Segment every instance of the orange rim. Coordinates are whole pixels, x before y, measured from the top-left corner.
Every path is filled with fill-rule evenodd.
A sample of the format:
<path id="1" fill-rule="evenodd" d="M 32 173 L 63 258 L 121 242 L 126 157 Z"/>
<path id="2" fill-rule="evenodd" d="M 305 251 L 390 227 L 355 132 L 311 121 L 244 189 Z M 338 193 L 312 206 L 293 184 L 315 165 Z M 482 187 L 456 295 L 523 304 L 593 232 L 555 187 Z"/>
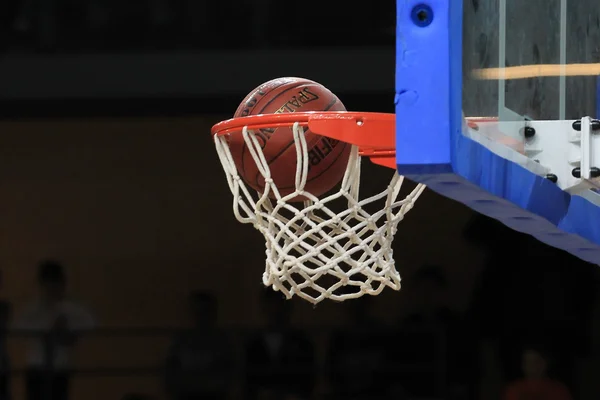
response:
<path id="1" fill-rule="evenodd" d="M 223 135 L 242 131 L 245 126 L 250 130 L 254 130 L 268 128 L 289 127 L 297 123 L 316 134 L 345 142 L 353 145 L 358 146 L 360 155 L 369 157 L 374 163 L 395 169 L 395 114 L 383 113 L 355 112 L 316 112 L 304 112 L 254 115 L 226 120 L 214 125 L 210 132 L 214 135 Z"/>

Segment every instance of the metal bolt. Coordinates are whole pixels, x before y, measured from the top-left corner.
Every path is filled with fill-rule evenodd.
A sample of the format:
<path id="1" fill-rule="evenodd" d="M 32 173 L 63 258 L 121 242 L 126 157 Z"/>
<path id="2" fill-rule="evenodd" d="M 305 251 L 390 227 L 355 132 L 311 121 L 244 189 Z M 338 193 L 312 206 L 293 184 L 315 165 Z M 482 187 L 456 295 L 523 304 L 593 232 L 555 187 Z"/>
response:
<path id="1" fill-rule="evenodd" d="M 595 119 L 591 119 L 591 129 L 592 131 L 596 131 L 600 130 L 600 120 Z M 575 131 L 581 131 L 582 120 L 578 120 L 573 122 L 572 127 Z"/>
<path id="2" fill-rule="evenodd" d="M 591 178 L 595 178 L 600 177 L 600 168 L 596 167 L 592 167 L 591 169 L 590 167 L 590 176 Z M 577 178 L 581 178 L 581 170 L 579 167 L 572 169 L 572 173 L 573 177 Z"/>
<path id="3" fill-rule="evenodd" d="M 527 126 L 523 128 L 523 134 L 525 138 L 530 139 L 535 136 L 536 132 L 536 131 L 533 127 Z"/>
<path id="4" fill-rule="evenodd" d="M 420 27 L 425 27 L 429 26 L 432 22 L 434 18 L 434 14 L 433 9 L 429 6 L 425 4 L 419 4 L 413 8 L 411 14 L 411 18 L 414 24 Z"/>
<path id="5" fill-rule="evenodd" d="M 558 179 L 558 177 L 554 174 L 547 174 L 545 177 L 545 178 L 554 183 L 557 183 Z"/>

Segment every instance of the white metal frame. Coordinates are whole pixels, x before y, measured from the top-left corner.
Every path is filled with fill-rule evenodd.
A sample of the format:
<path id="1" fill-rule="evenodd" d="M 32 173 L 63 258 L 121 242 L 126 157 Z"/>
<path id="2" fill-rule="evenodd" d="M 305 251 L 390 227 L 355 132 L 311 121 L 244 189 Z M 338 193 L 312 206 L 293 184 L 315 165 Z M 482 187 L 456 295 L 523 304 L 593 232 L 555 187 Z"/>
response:
<path id="1" fill-rule="evenodd" d="M 578 120 L 532 121 L 496 121 L 478 122 L 479 130 L 469 129 L 469 136 L 497 154 L 521 165 L 537 175 L 545 176 L 554 181 L 562 189 L 574 195 L 583 196 L 596 204 L 600 205 L 600 178 L 594 168 L 600 168 L 600 121 L 587 117 Z M 522 141 L 522 150 L 518 151 L 489 136 L 486 131 L 499 131 L 508 137 L 517 138 Z"/>

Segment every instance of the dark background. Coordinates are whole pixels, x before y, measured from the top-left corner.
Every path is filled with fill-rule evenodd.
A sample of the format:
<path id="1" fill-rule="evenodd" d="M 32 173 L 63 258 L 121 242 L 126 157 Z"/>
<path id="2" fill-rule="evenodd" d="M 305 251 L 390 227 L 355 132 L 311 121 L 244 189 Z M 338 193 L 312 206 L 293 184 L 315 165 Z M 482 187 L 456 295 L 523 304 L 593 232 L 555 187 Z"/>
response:
<path id="1" fill-rule="evenodd" d="M 117 399 L 132 391 L 166 399 L 162 377 L 167 348 L 175 331 L 188 325 L 187 294 L 198 289 L 213 292 L 219 301 L 218 324 L 233 335 L 238 364 L 243 366 L 245 337 L 265 324 L 259 300 L 265 245 L 259 233 L 236 222 L 231 212 L 231 198 L 210 137 L 211 125 L 231 115 L 245 94 L 262 82 L 278 76 L 300 76 L 316 80 L 334 90 L 349 110 L 393 112 L 394 10 L 392 2 L 375 2 L 365 7 L 347 7 L 348 2 L 307 0 L 296 6 L 273 1 L 241 2 L 154 0 L 124 2 L 113 0 L 2 0 L 0 46 L 0 264 L 3 296 L 17 311 L 36 295 L 36 263 L 49 257 L 62 261 L 69 277 L 69 294 L 93 311 L 100 327 L 80 340 L 74 360 L 72 399 Z M 525 343 L 548 344 L 556 355 L 556 377 L 566 382 L 578 398 L 596 398 L 600 391 L 594 378 L 600 360 L 595 351 L 597 268 L 475 215 L 466 208 L 427 191 L 400 226 L 393 249 L 405 288 L 399 293 L 388 290 L 368 303 L 378 327 L 388 333 L 390 347 L 413 346 L 413 338 L 394 333 L 423 297 L 435 296 L 440 306 L 453 312 L 468 343 L 448 344 L 471 358 L 461 379 L 473 392 L 461 398 L 499 398 L 506 383 L 519 375 L 518 358 Z M 313 398 L 331 398 L 325 364 L 331 329 L 352 330 L 344 313 L 350 305 L 327 302 L 315 307 L 293 298 L 292 324 L 315 341 L 318 373 Z M 423 386 L 434 386 L 437 398 L 450 398 L 446 391 L 449 351 L 429 357 L 430 370 L 400 357 L 385 380 L 391 386 L 411 374 L 419 374 Z M 9 331 L 12 391 L 16 399 L 23 399 L 24 337 Z M 442 271 L 448 284 L 442 288 L 416 285 L 418 270 L 432 266 Z M 242 399 L 245 384 L 238 368 L 232 397 Z M 365 177 L 389 173 L 381 168 L 367 166 Z M 383 398 L 401 398 L 389 391 Z M 420 345 L 435 348 L 435 340 Z"/>

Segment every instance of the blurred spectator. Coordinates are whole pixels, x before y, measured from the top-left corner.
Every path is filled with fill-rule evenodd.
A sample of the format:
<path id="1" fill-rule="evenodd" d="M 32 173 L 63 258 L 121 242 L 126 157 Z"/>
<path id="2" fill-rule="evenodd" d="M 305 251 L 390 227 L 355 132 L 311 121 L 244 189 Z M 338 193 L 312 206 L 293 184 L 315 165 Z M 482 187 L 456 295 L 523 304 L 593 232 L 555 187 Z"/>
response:
<path id="1" fill-rule="evenodd" d="M 31 339 L 27 356 L 26 391 L 28 400 L 67 400 L 69 394 L 70 372 L 69 353 L 77 342 L 82 331 L 92 329 L 94 325 L 93 318 L 87 309 L 73 301 L 66 299 L 66 276 L 62 265 L 54 261 L 45 261 L 40 263 L 38 271 L 38 280 L 40 292 L 40 297 L 24 309 L 15 322 L 15 329 L 27 331 L 37 335 Z"/>
<path id="2" fill-rule="evenodd" d="M 387 387 L 386 360 L 386 340 L 384 327 L 371 315 L 372 297 L 367 295 L 360 298 L 351 300 L 336 306 L 346 309 L 349 322 L 341 328 L 333 332 L 329 346 L 329 371 L 334 397 L 338 399 L 365 399 L 378 398 L 384 395 Z"/>
<path id="3" fill-rule="evenodd" d="M 522 359 L 522 366 L 523 378 L 512 383 L 508 386 L 504 395 L 504 400 L 518 400 L 525 399 L 548 400 L 571 400 L 572 398 L 566 386 L 560 382 L 550 379 L 547 374 L 548 370 L 548 357 L 540 349 L 528 348 L 523 352 Z"/>
<path id="4" fill-rule="evenodd" d="M 193 326 L 175 338 L 170 348 L 166 363 L 166 386 L 171 399 L 178 400 L 223 399 L 227 397 L 231 379 L 234 360 L 232 358 L 231 343 L 226 334 L 216 327 L 218 311 L 217 299 L 210 293 L 197 291 L 192 293 L 190 297 L 190 308 L 193 320 Z"/>
<path id="5" fill-rule="evenodd" d="M 35 4 L 36 4 L 34 0 L 15 0 L 14 5 L 15 5 L 14 16 L 11 20 L 14 26 L 12 27 L 17 31 L 23 33 L 28 33 L 31 31 L 33 23 L 33 17 L 35 10 Z"/>
<path id="6" fill-rule="evenodd" d="M 9 375 L 10 365 L 6 345 L 7 330 L 12 308 L 10 303 L 5 300 L 0 300 L 0 400 L 7 400 L 10 396 L 10 380 Z M 0 272 L 0 288 L 3 284 L 3 277 Z"/>
<path id="7" fill-rule="evenodd" d="M 0 0 L 0 51 L 4 51 L 10 44 L 12 38 L 13 40 L 13 26 L 15 22 L 16 15 L 18 4 L 18 0 Z"/>
<path id="8" fill-rule="evenodd" d="M 447 307 L 447 278 L 442 268 L 437 265 L 426 265 L 421 267 L 405 286 L 406 293 L 410 296 L 410 305 L 413 311 L 400 321 L 399 329 L 393 341 L 398 345 L 389 353 L 392 358 L 391 363 L 399 363 L 406 368 L 406 372 L 399 375 L 398 381 L 411 396 L 427 396 L 442 395 L 446 398 L 472 398 L 475 394 L 475 388 L 472 383 L 477 350 L 474 344 L 473 333 L 459 314 Z"/>
<path id="9" fill-rule="evenodd" d="M 513 231 L 496 221 L 486 217 L 476 216 L 466 231 L 467 238 L 488 252 L 480 284 L 475 293 L 471 314 L 481 336 L 483 349 L 497 357 L 505 383 L 519 378 L 521 370 L 521 350 L 526 343 L 546 344 L 556 360 L 555 371 L 574 394 L 575 387 L 573 373 L 576 359 L 590 354 L 591 313 L 594 302 L 595 278 L 597 267 L 576 258 L 565 252 L 546 245 L 527 235 Z M 494 370 L 494 366 L 482 365 L 482 369 Z"/>
<path id="10" fill-rule="evenodd" d="M 59 29 L 59 23 L 61 4 L 60 0 L 20 0 L 17 11 L 14 27 L 15 31 L 22 35 L 33 39 L 39 51 L 52 51 L 57 49 L 55 47 L 58 39 Z"/>
<path id="11" fill-rule="evenodd" d="M 315 364 L 314 345 L 304 332 L 294 329 L 290 325 L 291 301 L 285 300 L 280 292 L 276 292 L 269 288 L 263 291 L 261 297 L 261 308 L 267 319 L 267 326 L 255 334 L 246 344 L 246 361 L 247 397 L 251 399 L 272 400 L 289 399 L 308 399 L 313 390 L 315 382 Z"/>
<path id="12" fill-rule="evenodd" d="M 444 269 L 438 265 L 422 265 L 408 283 L 406 289 L 412 294 L 410 307 L 412 311 L 403 319 L 402 323 L 406 326 L 446 327 L 458 319 L 458 315 L 447 306 L 447 294 L 448 282 Z"/>
<path id="13" fill-rule="evenodd" d="M 148 0 L 148 4 L 150 17 L 150 22 L 151 26 L 155 29 L 159 29 L 163 28 L 168 25 L 172 21 L 173 17 L 173 10 L 171 9 L 171 5 L 172 1 L 166 0 Z"/>

